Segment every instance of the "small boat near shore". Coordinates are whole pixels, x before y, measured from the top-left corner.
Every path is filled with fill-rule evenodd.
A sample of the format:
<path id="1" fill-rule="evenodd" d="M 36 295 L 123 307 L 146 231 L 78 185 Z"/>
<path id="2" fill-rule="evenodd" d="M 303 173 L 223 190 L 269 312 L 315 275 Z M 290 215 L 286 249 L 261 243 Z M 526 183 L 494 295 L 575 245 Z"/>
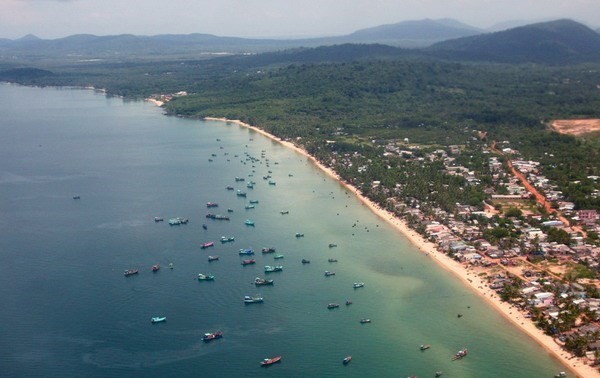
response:
<path id="1" fill-rule="evenodd" d="M 254 297 L 246 295 L 244 298 L 244 303 L 246 304 L 261 303 L 264 301 L 262 297 Z"/>
<path id="2" fill-rule="evenodd" d="M 282 358 L 282 356 L 276 356 L 278 357 L 266 358 L 262 360 L 264 361 L 261 361 L 261 366 L 263 367 L 267 367 L 280 362 Z"/>
<path id="3" fill-rule="evenodd" d="M 202 336 L 202 341 L 207 342 L 209 342 L 217 339 L 222 338 L 223 334 L 222 331 L 216 331 L 218 332 L 210 333 L 205 333 L 203 337 Z"/>
<path id="4" fill-rule="evenodd" d="M 254 281 L 254 285 L 258 286 L 262 286 L 273 285 L 274 281 L 273 279 L 269 279 L 269 280 L 258 277 L 256 277 Z"/>
<path id="5" fill-rule="evenodd" d="M 198 275 L 198 280 L 201 281 L 210 281 L 214 280 L 215 276 L 209 274 L 207 275 L 200 273 Z"/>
<path id="6" fill-rule="evenodd" d="M 152 317 L 151 319 L 151 323 L 157 323 L 164 322 L 166 321 L 166 317 Z"/>
<path id="7" fill-rule="evenodd" d="M 563 371 L 559 372 L 560 373 L 554 375 L 555 378 L 562 378 L 567 377 L 567 376 L 566 372 Z"/>
<path id="8" fill-rule="evenodd" d="M 452 359 L 454 362 L 454 360 L 458 360 L 463 358 L 467 356 L 468 351 L 465 347 L 465 349 L 460 350 L 456 353 Z"/>
<path id="9" fill-rule="evenodd" d="M 343 365 L 346 365 L 351 362 L 352 358 L 352 356 L 346 356 L 342 361 Z"/>
<path id="10" fill-rule="evenodd" d="M 206 242 L 201 245 L 202 250 L 203 249 L 205 249 L 210 247 L 214 247 L 214 242 Z"/>
<path id="11" fill-rule="evenodd" d="M 124 276 L 126 277 L 140 273 L 138 269 L 129 269 L 124 271 Z"/>
<path id="12" fill-rule="evenodd" d="M 214 261 L 219 260 L 219 256 L 210 256 L 209 254 L 208 259 L 209 263 L 210 262 Z"/>

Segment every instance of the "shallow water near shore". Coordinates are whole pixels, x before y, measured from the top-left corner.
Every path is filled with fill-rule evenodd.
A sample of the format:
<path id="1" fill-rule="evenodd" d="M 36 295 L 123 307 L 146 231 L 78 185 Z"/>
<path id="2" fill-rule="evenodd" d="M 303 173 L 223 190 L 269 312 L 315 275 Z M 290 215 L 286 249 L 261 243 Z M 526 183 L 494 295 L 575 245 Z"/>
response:
<path id="1" fill-rule="evenodd" d="M 123 377 L 135 374 L 143 377 L 328 376 L 376 377 L 431 376 L 442 370 L 445 377 L 550 377 L 565 368 L 488 306 L 485 302 L 370 211 L 338 183 L 327 177 L 304 157 L 251 130 L 231 124 L 166 117 L 150 103 L 130 102 L 85 90 L 22 87 L 2 84 L 0 88 L 0 228 L 0 296 L 2 300 L 0 350 L 1 375 L 12 377 Z M 273 286 L 255 287 L 252 283 L 266 265 L 284 265 L 283 271 L 266 275 L 276 281 Z M 254 248 L 256 264 L 242 267 L 239 248 Z M 267 369 L 258 366 L 262 358 L 283 355 L 282 362 Z M 203 333 L 221 330 L 225 337 L 210 343 L 201 342 Z M 261 247 L 275 247 L 285 258 L 278 260 L 260 252 Z M 262 295 L 263 304 L 244 305 L 243 295 Z M 190 219 L 188 225 L 168 226 L 167 219 L 178 216 Z M 207 211 L 231 216 L 228 222 L 205 218 Z M 466 347 L 470 355 L 459 361 L 451 361 L 453 354 Z M 197 273 L 215 274 L 214 282 L 198 282 Z M 234 180 L 236 176 L 257 182 L 253 190 Z M 150 324 L 152 316 L 167 316 L 166 323 Z M 138 275 L 123 277 L 124 269 L 139 268 Z M 220 236 L 235 236 L 235 242 L 220 244 Z M 247 192 L 247 198 L 237 196 L 227 186 Z M 215 246 L 202 251 L 200 244 L 214 240 Z M 244 209 L 250 200 L 259 200 L 254 209 Z M 352 363 L 342 366 L 343 357 L 353 355 Z M 207 255 L 220 255 L 220 260 L 208 263 Z M 340 308 L 328 310 L 327 303 L 340 303 Z M 353 282 L 365 282 L 364 288 L 353 289 Z M 206 209 L 208 201 L 220 204 L 217 208 Z M 254 228 L 244 225 L 246 218 L 255 221 Z M 431 344 L 430 350 L 419 351 L 420 344 Z M 158 263 L 162 268 L 154 274 L 150 267 Z M 336 276 L 324 277 L 324 270 L 334 271 Z M 371 318 L 371 324 L 359 324 L 361 318 Z M 269 175 L 276 184 L 271 186 L 263 177 Z M 155 223 L 156 216 L 166 219 Z"/>

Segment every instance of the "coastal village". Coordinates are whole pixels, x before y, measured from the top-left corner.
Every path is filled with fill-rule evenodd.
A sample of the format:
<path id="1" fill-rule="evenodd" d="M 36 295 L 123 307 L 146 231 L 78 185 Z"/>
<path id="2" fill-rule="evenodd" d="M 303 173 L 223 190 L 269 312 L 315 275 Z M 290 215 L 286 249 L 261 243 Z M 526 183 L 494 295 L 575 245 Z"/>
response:
<path id="1" fill-rule="evenodd" d="M 401 219 L 424 239 L 434 244 L 437 251 L 461 264 L 471 278 L 467 280 L 474 286 L 475 277 L 490 293 L 505 302 L 518 318 L 533 324 L 547 335 L 564 351 L 568 352 L 566 360 L 579 359 L 581 364 L 597 367 L 600 361 L 600 297 L 598 276 L 600 248 L 598 237 L 600 233 L 600 214 L 595 209 L 577 209 L 574 203 L 567 201 L 555 185 L 543 175 L 540 162 L 525 160 L 509 141 L 484 143 L 480 135 L 471 139 L 469 145 L 429 149 L 410 143 L 408 138 L 398 141 L 371 141 L 380 145 L 381 156 L 389 169 L 398 164 L 413 164 L 422 165 L 442 163 L 444 175 L 462 177 L 465 187 L 482 185 L 487 198 L 479 205 L 456 203 L 451 212 L 440 207 L 435 202 L 406 196 L 404 192 L 405 184 L 397 183 L 392 187 L 383 185 L 379 180 L 363 181 L 372 161 L 359 153 L 333 154 L 330 160 L 321 163 L 337 172 L 353 172 L 353 177 L 343 179 L 383 209 Z M 459 164 L 459 157 L 466 153 L 480 153 L 488 172 L 479 173 L 471 167 Z M 589 195 L 599 197 L 600 193 L 596 190 Z M 590 180 L 600 180 L 591 175 Z"/>

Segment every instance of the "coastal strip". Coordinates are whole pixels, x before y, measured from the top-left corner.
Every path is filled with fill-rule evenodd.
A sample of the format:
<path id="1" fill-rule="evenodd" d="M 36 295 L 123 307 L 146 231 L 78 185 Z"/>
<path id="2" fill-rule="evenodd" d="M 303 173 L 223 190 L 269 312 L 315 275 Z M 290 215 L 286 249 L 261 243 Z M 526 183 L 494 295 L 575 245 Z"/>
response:
<path id="1" fill-rule="evenodd" d="M 585 378 L 600 377 L 600 373 L 593 367 L 585 363 L 581 358 L 575 357 L 565 351 L 555 342 L 553 338 L 545 334 L 539 329 L 517 308 L 506 302 L 502 301 L 495 291 L 489 288 L 484 279 L 470 269 L 437 249 L 435 244 L 430 242 L 409 227 L 406 222 L 381 207 L 361 194 L 357 188 L 346 182 L 334 171 L 320 162 L 305 150 L 288 141 L 283 140 L 257 127 L 238 120 L 232 120 L 224 118 L 207 117 L 203 120 L 212 121 L 217 121 L 235 124 L 250 129 L 295 151 L 308 159 L 326 174 L 340 183 L 374 213 L 404 235 L 423 253 L 430 257 L 442 267 L 456 276 L 466 285 L 482 297 L 495 309 L 518 328 L 531 337 L 549 353 L 574 372 L 577 377 Z"/>

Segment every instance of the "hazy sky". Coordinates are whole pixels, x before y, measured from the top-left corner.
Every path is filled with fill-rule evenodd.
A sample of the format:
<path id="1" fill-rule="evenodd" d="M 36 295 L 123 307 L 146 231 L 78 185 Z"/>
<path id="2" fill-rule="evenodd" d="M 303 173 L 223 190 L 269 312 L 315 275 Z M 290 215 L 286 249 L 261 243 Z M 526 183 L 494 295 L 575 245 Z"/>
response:
<path id="1" fill-rule="evenodd" d="M 80 33 L 107 35 L 127 33 L 141 35 L 204 33 L 226 36 L 255 37 L 298 37 L 348 34 L 358 29 L 408 20 L 415 20 L 427 18 L 453 18 L 471 25 L 484 28 L 508 20 L 538 20 L 562 18 L 571 18 L 594 27 L 600 26 L 600 0 L 142 0 L 0 0 L 0 38 L 18 38 L 31 33 L 43 38 L 57 38 Z"/>

